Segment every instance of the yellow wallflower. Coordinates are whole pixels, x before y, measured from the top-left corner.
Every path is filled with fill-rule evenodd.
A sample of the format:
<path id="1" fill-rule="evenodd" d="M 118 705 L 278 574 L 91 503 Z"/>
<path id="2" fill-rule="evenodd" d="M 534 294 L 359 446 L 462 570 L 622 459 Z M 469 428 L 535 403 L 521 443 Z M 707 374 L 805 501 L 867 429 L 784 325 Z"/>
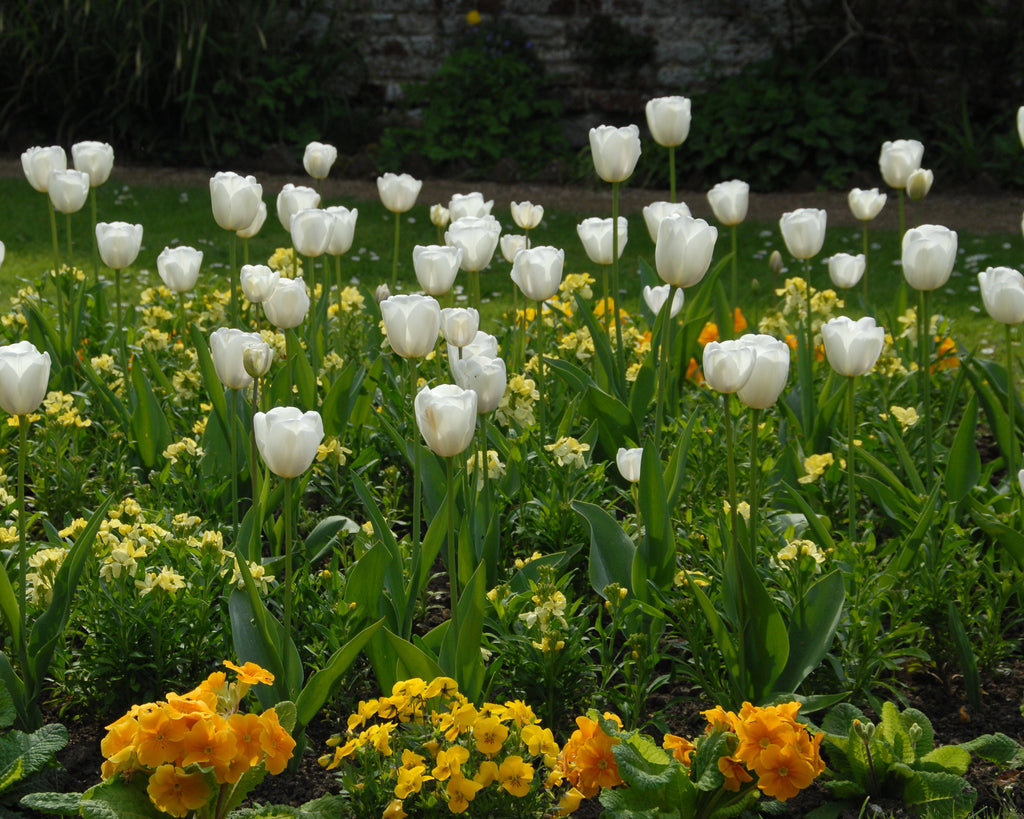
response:
<path id="1" fill-rule="evenodd" d="M 804 466 L 805 474 L 797 479 L 799 483 L 808 484 L 813 482 L 822 476 L 827 469 L 835 462 L 832 453 L 824 453 L 822 454 L 814 454 L 804 459 Z"/>

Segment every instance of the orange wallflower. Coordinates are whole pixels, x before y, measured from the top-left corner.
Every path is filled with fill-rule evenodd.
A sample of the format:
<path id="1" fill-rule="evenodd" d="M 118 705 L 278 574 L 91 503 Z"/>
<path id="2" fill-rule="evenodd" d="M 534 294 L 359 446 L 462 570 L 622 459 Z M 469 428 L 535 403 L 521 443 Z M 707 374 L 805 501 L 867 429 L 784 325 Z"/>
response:
<path id="1" fill-rule="evenodd" d="M 960 362 L 957 353 L 957 348 L 953 339 L 947 336 L 944 340 L 936 337 L 935 363 L 931 366 L 930 371 L 934 372 L 938 370 L 958 368 Z"/>

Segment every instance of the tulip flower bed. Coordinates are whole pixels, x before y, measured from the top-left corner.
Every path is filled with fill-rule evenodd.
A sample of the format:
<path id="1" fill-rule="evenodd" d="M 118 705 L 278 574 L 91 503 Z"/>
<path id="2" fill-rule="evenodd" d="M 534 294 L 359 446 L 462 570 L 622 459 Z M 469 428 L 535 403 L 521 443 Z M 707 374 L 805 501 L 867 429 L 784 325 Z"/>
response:
<path id="1" fill-rule="evenodd" d="M 1017 804 L 1009 783 L 1024 760 L 1021 745 L 1022 464 L 1015 327 L 1024 320 L 1024 275 L 960 256 L 956 225 L 901 226 L 895 260 L 870 243 L 869 224 L 882 208 L 925 196 L 932 182 L 914 142 L 885 143 L 878 168 L 897 202 L 875 189 L 850 194 L 863 254 L 832 254 L 825 271 L 826 211 L 793 207 L 757 245 L 745 237 L 749 189 L 736 179 L 707 193 L 716 226 L 674 201 L 651 203 L 640 218 L 620 214 L 620 194 L 640 152 L 637 127 L 593 130 L 594 168 L 612 190 L 610 211 L 580 220 L 572 249 L 550 242 L 545 227 L 558 219 L 538 203 L 517 202 L 499 219 L 480 192 L 456 193 L 410 222 L 422 183 L 407 175 L 382 175 L 376 247 L 363 247 L 358 202 L 328 204 L 318 191 L 337 153 L 316 142 L 305 153 L 312 184 L 287 183 L 272 200 L 255 178 L 221 171 L 210 179 L 209 202 L 186 197 L 220 232 L 216 273 L 186 235 L 162 250 L 143 246 L 146 225 L 93 218 L 96 249 L 63 240 L 114 160 L 105 146 L 76 146 L 72 172 L 61 149 L 31 149 L 22 157 L 27 181 L 49 200 L 53 266 L 20 287 L 0 325 L 3 545 L 0 709 L 17 747 L 40 746 L 9 796 L 41 812 L 154 816 L 489 815 L 728 816 L 744 811 L 829 817 L 873 803 L 919 815 L 967 816 L 979 805 Z M 57 722 L 96 725 L 104 727 L 92 774 L 59 793 L 31 776 L 60 746 Z M 964 343 L 957 321 L 933 309 L 947 287 L 1000 326 L 995 357 Z M 674 152 L 687 136 L 689 104 L 669 99 L 648 110 L 654 138 Z M 755 266 L 771 293 L 754 299 L 747 283 Z M 627 277 L 621 256 L 650 233 L 650 254 L 633 249 Z M 136 277 L 151 256 L 162 284 Z M 945 702 L 922 698 L 937 680 Z M 904 281 L 884 281 L 898 260 Z"/>

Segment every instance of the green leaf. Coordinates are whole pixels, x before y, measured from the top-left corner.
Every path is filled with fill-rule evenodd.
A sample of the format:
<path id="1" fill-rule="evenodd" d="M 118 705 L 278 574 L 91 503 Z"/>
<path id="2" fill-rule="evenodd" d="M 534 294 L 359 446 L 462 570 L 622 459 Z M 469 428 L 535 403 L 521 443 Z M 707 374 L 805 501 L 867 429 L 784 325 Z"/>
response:
<path id="1" fill-rule="evenodd" d="M 737 645 L 720 615 L 708 598 L 696 583 L 690 583 L 689 588 L 697 602 L 710 628 L 718 646 L 727 673 L 733 684 L 734 696 L 740 700 L 745 695 L 744 682 L 741 678 L 738 649 Z"/>
<path id="2" fill-rule="evenodd" d="M 458 626 L 457 645 L 455 654 L 456 662 L 454 678 L 458 681 L 460 691 L 472 701 L 477 700 L 482 689 L 485 669 L 481 649 L 486 589 L 486 569 L 481 561 L 467 583 L 458 603 Z"/>
<path id="3" fill-rule="evenodd" d="M 131 781 L 126 783 L 121 777 L 114 777 L 86 791 L 80 804 L 80 811 L 83 819 L 165 819 L 166 815 L 153 805 L 146 790 L 147 777 L 133 777 Z"/>
<path id="4" fill-rule="evenodd" d="M 286 366 L 291 371 L 291 384 L 297 388 L 298 401 L 301 408 L 305 410 L 312 410 L 316 408 L 316 378 L 311 365 L 294 330 L 290 329 L 285 332 L 288 360 Z"/>
<path id="5" fill-rule="evenodd" d="M 916 766 L 924 770 L 941 771 L 962 776 L 967 773 L 971 760 L 970 752 L 957 745 L 945 745 L 934 749 L 920 758 Z"/>
<path id="6" fill-rule="evenodd" d="M 791 499 L 803 514 L 814 539 L 825 551 L 830 552 L 835 549 L 835 543 L 828 530 L 817 515 L 813 511 L 799 491 L 783 481 L 782 485 Z"/>
<path id="7" fill-rule="evenodd" d="M 73 792 L 65 793 L 42 792 L 27 794 L 18 803 L 37 812 L 67 816 L 78 816 L 82 794 Z"/>
<path id="8" fill-rule="evenodd" d="M 138 454 L 144 465 L 150 469 L 155 468 L 163 452 L 172 441 L 172 434 L 164 413 L 143 371 L 139 360 L 131 369 L 131 380 L 134 390 L 136 403 L 131 419 L 131 427 Z"/>
<path id="9" fill-rule="evenodd" d="M 325 396 L 321 408 L 326 435 L 339 436 L 345 431 L 359 397 L 367 369 L 353 361 L 344 367 L 337 377 Z"/>
<path id="10" fill-rule="evenodd" d="M 366 644 L 383 625 L 385 620 L 382 619 L 362 630 L 334 653 L 321 670 L 313 673 L 295 701 L 296 715 L 296 724 L 302 729 L 309 723 L 331 695 L 335 684 L 353 663 Z"/>
<path id="11" fill-rule="evenodd" d="M 238 563 L 244 579 L 248 574 L 245 589 L 234 589 L 229 598 L 229 613 L 232 626 L 232 641 L 240 662 L 251 661 L 272 672 L 276 677 L 271 687 L 262 685 L 256 686 L 255 693 L 264 707 L 269 707 L 283 700 L 294 700 L 302 687 L 303 671 L 299 655 L 291 636 L 285 633 L 283 626 L 268 610 L 258 595 L 254 582 L 251 591 L 248 584 L 251 578 L 246 561 L 239 555 Z"/>
<path id="12" fill-rule="evenodd" d="M 927 806 L 929 816 L 943 816 L 957 819 L 968 815 L 976 800 L 976 794 L 962 777 L 953 774 L 925 771 L 919 771 L 906 783 L 903 793 L 903 801 L 909 806 Z"/>
<path id="13" fill-rule="evenodd" d="M 632 568 L 636 547 L 613 518 L 601 508 L 593 504 L 581 501 L 572 501 L 572 508 L 586 520 L 591 530 L 591 544 L 589 564 L 589 574 L 591 585 L 595 592 L 606 599 L 605 590 L 611 583 L 617 583 L 628 591 L 632 591 Z"/>
<path id="14" fill-rule="evenodd" d="M 193 348 L 197 355 L 197 360 L 206 390 L 214 409 L 215 416 L 225 437 L 229 428 L 227 418 L 227 406 L 224 388 L 217 375 L 209 347 L 209 342 L 196 325 L 190 322 L 188 330 L 193 342 Z"/>
<path id="15" fill-rule="evenodd" d="M 789 641 L 789 656 L 784 670 L 775 684 L 776 692 L 794 693 L 803 681 L 821 662 L 830 647 L 842 616 L 845 597 L 845 588 L 842 574 L 836 570 L 827 574 L 814 583 L 797 602 L 792 613 L 788 629 Z"/>
<path id="16" fill-rule="evenodd" d="M 977 435 L 978 394 L 974 392 L 965 408 L 952 445 L 949 451 L 945 479 L 947 497 L 952 501 L 960 501 L 974 488 L 978 481 L 981 469 L 981 462 L 976 443 Z"/>
<path id="17" fill-rule="evenodd" d="M 646 599 L 646 581 L 651 580 L 660 588 L 664 589 L 671 583 L 675 572 L 676 544 L 670 518 L 660 457 L 652 442 L 648 440 L 643 449 L 639 487 L 639 507 L 645 530 L 635 555 L 632 570 L 633 589 L 637 596 Z"/>
<path id="18" fill-rule="evenodd" d="M 1007 766 L 1024 761 L 1024 749 L 1017 741 L 1002 733 L 981 735 L 958 746 L 963 749 L 975 754 L 981 758 L 999 765 Z"/>
<path id="19" fill-rule="evenodd" d="M 786 666 L 789 654 L 789 641 L 784 622 L 778 608 L 745 553 L 740 551 L 738 557 L 739 576 L 733 588 L 738 588 L 743 602 L 742 609 L 744 616 L 740 627 L 746 671 L 748 678 L 744 683 L 750 686 L 744 692 L 744 696 L 755 703 L 765 701 L 775 689 L 776 682 Z"/>
<path id="20" fill-rule="evenodd" d="M 0 735 L 0 794 L 6 791 L 19 782 L 44 769 L 55 766 L 57 753 L 67 745 L 68 735 L 66 728 L 60 724 L 54 723 L 43 726 L 30 734 L 15 730 Z"/>
<path id="21" fill-rule="evenodd" d="M 965 629 L 958 609 L 954 600 L 949 600 L 947 606 L 947 618 L 956 651 L 959 664 L 964 677 L 964 683 L 969 703 L 974 707 L 979 709 L 983 706 L 981 700 L 980 679 L 976 657 L 969 637 Z"/>
<path id="22" fill-rule="evenodd" d="M 686 468 L 689 449 L 693 431 L 702 421 L 702 417 L 697 413 L 692 414 L 677 443 L 674 447 L 665 470 L 664 480 L 667 487 L 667 503 L 669 510 L 677 507 L 679 498 L 686 475 Z"/>

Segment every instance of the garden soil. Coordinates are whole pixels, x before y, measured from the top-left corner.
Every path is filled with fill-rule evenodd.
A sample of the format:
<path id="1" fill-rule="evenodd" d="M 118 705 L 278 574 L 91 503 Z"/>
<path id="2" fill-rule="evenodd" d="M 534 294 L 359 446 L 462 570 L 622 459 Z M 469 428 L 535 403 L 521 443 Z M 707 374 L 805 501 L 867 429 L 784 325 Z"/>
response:
<path id="1" fill-rule="evenodd" d="M 924 711 L 935 727 L 937 744 L 959 743 L 987 733 L 1002 732 L 1024 743 L 1024 717 L 1021 712 L 1024 695 L 1024 659 L 1018 659 L 989 675 L 983 682 L 983 707 L 970 708 L 959 675 L 920 670 L 894 681 L 909 705 Z M 950 192 L 937 187 L 924 201 L 907 204 L 907 224 L 939 223 L 959 231 L 982 233 L 1020 233 L 1024 196 L 980 184 Z M 610 186 L 591 184 L 496 183 L 479 180 L 426 179 L 418 201 L 422 204 L 447 203 L 453 193 L 478 190 L 495 200 L 494 214 L 508 213 L 508 202 L 526 200 L 583 216 L 611 214 Z M 252 796 L 262 804 L 298 804 L 338 790 L 334 777 L 315 762 L 337 726 L 322 718 L 309 725 L 307 750 L 297 771 L 268 778 Z M 71 737 L 68 746 L 57 756 L 63 767 L 55 784 L 64 791 L 83 791 L 98 781 L 104 721 L 88 714 L 64 719 Z M 748 220 L 774 224 L 782 213 L 800 207 L 826 208 L 830 226 L 856 226 L 843 192 L 806 190 L 751 194 Z M 1024 816 L 1024 771 L 1007 771 L 975 761 L 966 777 L 978 793 L 978 806 Z M 206 186 L 213 171 L 206 169 L 157 168 L 117 165 L 110 185 Z M 662 704 L 675 733 L 692 736 L 702 730 L 701 709 L 712 706 L 697 693 L 677 689 Z M 373 177 L 362 179 L 327 179 L 323 187 L 324 200 L 337 203 L 372 201 L 378 197 Z M 667 191 L 626 186 L 621 189 L 621 214 L 638 214 L 647 202 L 668 199 Z M 816 785 L 786 804 L 783 816 L 801 817 L 829 797 L 824 789 Z M 288 174 L 255 172 L 269 195 L 287 183 L 306 184 L 308 180 L 299 168 Z M 695 216 L 713 220 L 703 191 L 680 191 L 678 198 L 688 204 Z M 892 201 L 871 227 L 897 229 L 898 212 Z M 23 175 L 19 159 L 0 157 L 0 177 L 14 178 Z M 896 817 L 909 816 L 899 803 L 880 803 L 868 816 L 881 809 Z M 594 818 L 601 812 L 596 800 L 588 800 L 575 815 Z M 63 721 L 59 713 L 52 713 L 51 720 Z"/>

